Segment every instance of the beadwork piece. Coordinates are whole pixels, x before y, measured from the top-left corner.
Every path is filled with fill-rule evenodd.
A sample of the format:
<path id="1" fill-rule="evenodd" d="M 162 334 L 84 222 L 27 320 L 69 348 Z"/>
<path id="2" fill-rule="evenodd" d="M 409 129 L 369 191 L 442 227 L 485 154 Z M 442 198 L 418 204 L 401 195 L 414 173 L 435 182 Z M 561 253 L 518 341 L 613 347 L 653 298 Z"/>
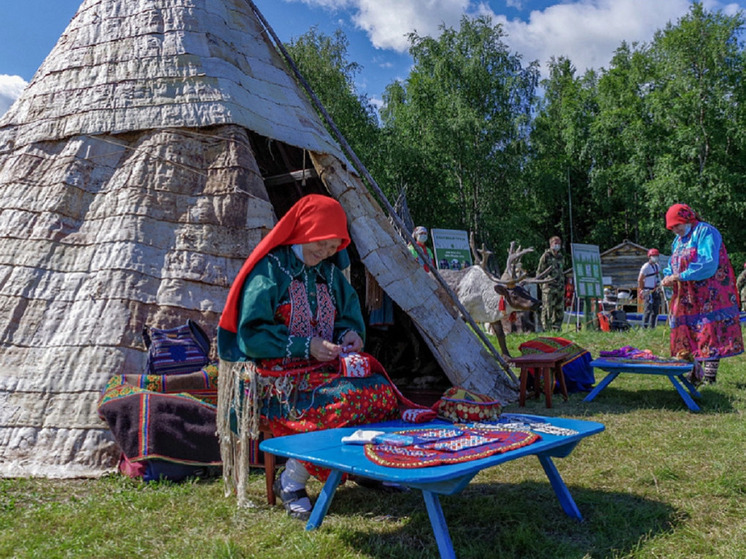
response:
<path id="1" fill-rule="evenodd" d="M 453 437 L 450 429 L 441 429 L 446 439 L 437 439 L 432 429 L 416 429 L 396 432 L 396 434 L 411 436 L 417 441 L 426 441 L 406 446 L 396 446 L 384 444 L 367 444 L 364 449 L 366 457 L 377 464 L 391 467 L 406 468 L 416 468 L 463 462 L 473 460 L 523 447 L 541 439 L 540 435 L 531 432 L 475 428 L 471 426 L 459 425 L 457 430 L 462 433 Z"/>

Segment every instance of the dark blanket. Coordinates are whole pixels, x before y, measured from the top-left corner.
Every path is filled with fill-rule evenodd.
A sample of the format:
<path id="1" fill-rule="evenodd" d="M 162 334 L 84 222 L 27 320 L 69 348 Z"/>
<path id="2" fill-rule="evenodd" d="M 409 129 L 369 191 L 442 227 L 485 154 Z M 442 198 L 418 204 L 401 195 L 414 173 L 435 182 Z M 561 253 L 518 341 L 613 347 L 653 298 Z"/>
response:
<path id="1" fill-rule="evenodd" d="M 119 375 L 111 378 L 99 401 L 98 414 L 108 424 L 116 442 L 130 461 L 157 459 L 186 464 L 216 465 L 221 463 L 218 439 L 216 433 L 216 408 L 214 404 L 217 385 L 217 367 L 209 366 L 199 372 L 181 375 Z"/>

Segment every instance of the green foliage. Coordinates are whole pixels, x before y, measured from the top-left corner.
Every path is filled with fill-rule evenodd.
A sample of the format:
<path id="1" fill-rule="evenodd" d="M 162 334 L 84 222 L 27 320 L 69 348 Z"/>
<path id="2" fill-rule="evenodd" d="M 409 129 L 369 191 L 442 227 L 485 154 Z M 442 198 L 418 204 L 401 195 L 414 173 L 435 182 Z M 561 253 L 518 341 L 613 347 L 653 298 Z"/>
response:
<path id="1" fill-rule="evenodd" d="M 587 196 L 590 170 L 589 149 L 589 129 L 592 117 L 596 111 L 594 96 L 595 75 L 591 73 L 582 78 L 575 77 L 575 69 L 567 58 L 550 59 L 549 66 L 549 77 L 543 81 L 544 95 L 533 123 L 531 138 L 531 154 L 527 167 L 527 173 L 530 177 L 525 189 L 529 196 L 523 206 L 523 214 L 534 218 L 533 230 L 541 240 L 557 234 L 567 241 L 589 238 L 586 233 L 598 214 L 593 199 Z"/>
<path id="2" fill-rule="evenodd" d="M 318 32 L 316 28 L 312 29 L 285 47 L 288 51 L 306 80 L 352 148 L 364 164 L 374 169 L 376 164 L 379 127 L 375 109 L 366 96 L 356 93 L 355 78 L 361 69 L 359 64 L 349 61 L 347 51 L 349 43 L 343 32 L 339 29 L 331 37 Z"/>
<path id="3" fill-rule="evenodd" d="M 485 17 L 463 18 L 458 29 L 443 27 L 438 38 L 410 34 L 412 68 L 408 77 L 387 86 L 379 123 L 369 99 L 355 93 L 354 80 L 361 67 L 347 60 L 347 40 L 340 30 L 330 38 L 312 29 L 288 48 L 346 138 L 391 201 L 406 191 L 409 211 L 419 225 L 469 230 L 498 255 L 513 241 L 540 249 L 551 235 L 558 234 L 567 242 L 598 244 L 603 251 L 627 239 L 645 246 L 668 247 L 672 235 L 664 229 L 663 215 L 671 203 L 686 202 L 720 230 L 738 268 L 746 252 L 746 229 L 740 225 L 746 206 L 746 62 L 740 38 L 744 17 L 708 11 L 695 2 L 685 16 L 656 33 L 650 44 L 620 44 L 607 68 L 579 75 L 569 59 L 561 57 L 548 60 L 548 74 L 538 90 L 538 64 L 526 64 L 510 49 L 503 28 Z M 526 257 L 529 270 L 537 254 Z"/>
<path id="4" fill-rule="evenodd" d="M 654 133 L 650 136 L 658 141 L 658 153 L 652 167 L 652 177 L 642 185 L 652 207 L 665 208 L 668 204 L 685 200 L 707 220 L 717 225 L 727 240 L 733 239 L 742 247 L 746 239 L 743 230 L 732 218 L 743 213 L 746 193 L 743 188 L 743 159 L 745 155 L 743 105 L 746 100 L 743 79 L 744 55 L 737 38 L 743 25 L 743 17 L 706 12 L 701 4 L 694 4 L 689 13 L 675 25 L 670 24 L 656 35 L 650 49 L 654 70 L 652 86 L 644 101 L 646 109 L 651 116 Z"/>
<path id="5" fill-rule="evenodd" d="M 390 160 L 398 168 L 391 175 L 393 187 L 405 186 L 410 210 L 418 221 L 435 226 L 468 229 L 484 241 L 507 244 L 509 240 L 503 229 L 512 224 L 516 198 L 519 192 L 521 167 L 525 154 L 528 129 L 538 73 L 536 65 L 530 64 L 524 68 L 519 57 L 508 50 L 501 26 L 493 26 L 489 18 L 463 18 L 459 30 L 443 27 L 439 39 L 412 34 L 410 52 L 415 63 L 406 81 L 390 85 L 386 92 L 382 118 L 388 141 Z"/>
<path id="6" fill-rule="evenodd" d="M 645 246 L 668 246 L 671 235 L 663 227 L 663 215 L 672 202 L 687 202 L 722 231 L 727 244 L 740 255 L 746 243 L 746 234 L 738 219 L 744 212 L 744 129 L 744 52 L 738 39 L 744 23 L 742 16 L 708 12 L 697 2 L 681 20 L 658 32 L 650 44 L 620 44 L 608 68 L 578 78 L 570 61 L 562 58 L 549 61 L 549 76 L 542 84 L 545 93 L 533 121 L 530 153 L 526 165 L 528 202 L 522 214 L 542 238 L 560 231 L 577 242 L 599 244 L 603 251 L 627 238 Z"/>

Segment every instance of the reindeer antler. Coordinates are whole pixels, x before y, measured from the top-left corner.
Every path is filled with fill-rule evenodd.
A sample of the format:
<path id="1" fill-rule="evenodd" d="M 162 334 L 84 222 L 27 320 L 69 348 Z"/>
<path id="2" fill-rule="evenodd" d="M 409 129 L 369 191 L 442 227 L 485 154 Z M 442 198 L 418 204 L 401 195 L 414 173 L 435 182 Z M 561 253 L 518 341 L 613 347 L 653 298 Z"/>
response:
<path id="1" fill-rule="evenodd" d="M 529 284 L 543 284 L 551 282 L 553 278 L 545 278 L 546 275 L 551 272 L 551 268 L 547 268 L 547 269 L 537 276 L 533 278 L 529 278 L 523 282 Z M 525 278 L 525 273 L 524 276 Z"/>
<path id="2" fill-rule="evenodd" d="M 489 258 L 493 253 L 493 252 L 487 249 L 485 243 L 482 244 L 482 248 L 478 250 L 475 248 L 474 237 L 474 233 L 470 232 L 469 238 L 469 242 L 470 248 L 474 257 L 475 264 L 480 267 L 489 274 L 491 274 L 488 269 L 487 265 Z"/>
<path id="3" fill-rule="evenodd" d="M 520 262 L 523 256 L 528 253 L 534 251 L 533 247 L 522 249 L 520 245 L 516 249 L 516 242 L 512 240 L 508 252 L 508 257 L 504 275 L 509 275 L 505 280 L 517 282 L 521 280 L 515 280 L 517 266 Z"/>
<path id="4" fill-rule="evenodd" d="M 539 275 L 532 278 L 528 278 L 528 274 L 522 271 L 518 276 L 518 267 L 524 255 L 534 251 L 533 247 L 522 249 L 520 245 L 516 246 L 516 242 L 512 240 L 508 253 L 508 257 L 505 272 L 502 279 L 503 284 L 510 288 L 518 284 L 543 284 L 552 281 L 552 278 L 544 278 L 552 270 L 548 269 Z"/>
<path id="5" fill-rule="evenodd" d="M 469 244 L 474 260 L 475 264 L 483 268 L 484 268 L 483 264 L 479 256 L 479 254 L 475 247 L 474 236 L 474 232 L 470 230 L 469 237 Z"/>

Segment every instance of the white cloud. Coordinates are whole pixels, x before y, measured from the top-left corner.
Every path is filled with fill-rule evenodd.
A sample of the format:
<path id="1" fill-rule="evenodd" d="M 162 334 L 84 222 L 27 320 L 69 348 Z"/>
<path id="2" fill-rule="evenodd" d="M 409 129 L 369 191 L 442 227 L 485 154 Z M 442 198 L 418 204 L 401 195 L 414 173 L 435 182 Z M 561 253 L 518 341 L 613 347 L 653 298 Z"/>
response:
<path id="1" fill-rule="evenodd" d="M 414 32 L 422 36 L 439 36 L 439 26 L 444 24 L 449 27 L 457 27 L 461 18 L 473 3 L 471 0 L 300 0 L 307 5 L 332 10 L 349 10 L 354 25 L 366 33 L 372 45 L 377 48 L 393 50 L 399 52 L 407 52 L 409 45 L 407 34 Z"/>
<path id="2" fill-rule="evenodd" d="M 2 74 L 0 74 L 0 116 L 3 115 L 20 95 L 27 85 L 27 82 L 19 76 L 13 76 Z"/>
<path id="3" fill-rule="evenodd" d="M 655 31 L 661 29 L 669 22 L 674 23 L 688 12 L 693 0 L 557 0 L 555 4 L 540 10 L 532 10 L 526 19 L 510 19 L 492 10 L 499 2 L 484 0 L 297 0 L 312 6 L 333 10 L 348 10 L 355 25 L 366 33 L 372 45 L 377 48 L 405 52 L 408 48 L 407 34 L 415 31 L 419 35 L 438 36 L 440 25 L 457 28 L 463 15 L 490 15 L 495 23 L 501 23 L 508 36 L 505 41 L 511 50 L 523 54 L 524 64 L 537 59 L 544 68 L 550 57 L 567 56 L 581 73 L 590 68 L 607 67 L 614 51 L 624 42 L 651 42 Z M 703 0 L 704 7 L 709 11 L 722 10 L 724 14 L 733 15 L 742 8 L 739 3 L 716 0 Z M 518 7 L 526 4 L 521 0 L 506 0 L 509 6 Z"/>
<path id="4" fill-rule="evenodd" d="M 732 16 L 736 15 L 739 11 L 743 11 L 743 6 L 738 3 L 729 3 L 725 4 L 717 0 L 705 0 L 701 2 L 705 9 L 709 11 L 715 11 L 719 10 L 728 16 Z"/>
<path id="5" fill-rule="evenodd" d="M 655 32 L 676 21 L 687 14 L 692 4 L 692 0 L 580 0 L 557 3 L 542 10 L 532 10 L 526 21 L 515 19 L 509 20 L 503 15 L 490 13 L 494 23 L 502 23 L 507 36 L 505 41 L 512 51 L 522 54 L 525 64 L 537 59 L 545 72 L 550 57 L 566 56 L 581 74 L 590 68 L 608 67 L 614 52 L 622 42 L 650 42 Z M 721 11 L 728 15 L 734 15 L 743 8 L 737 3 L 724 3 L 718 0 L 704 0 L 703 5 L 707 11 Z M 484 13 L 484 2 L 479 13 Z"/>
<path id="6" fill-rule="evenodd" d="M 352 17 L 355 24 L 366 32 L 374 47 L 405 52 L 409 46 L 407 35 L 413 31 L 422 36 L 439 36 L 439 27 L 444 24 L 449 27 L 457 27 L 462 16 L 469 8 L 470 0 L 360 0 L 356 2 L 359 11 Z"/>
<path id="7" fill-rule="evenodd" d="M 691 4 L 689 0 L 586 0 L 580 2 L 557 4 L 540 11 L 532 11 L 527 21 L 514 19 L 509 21 L 505 16 L 495 15 L 492 21 L 502 23 L 508 36 L 506 42 L 512 50 L 523 54 L 525 63 L 536 59 L 543 65 L 553 56 L 567 56 L 581 73 L 590 68 L 607 67 L 614 51 L 622 41 L 633 42 L 646 42 L 651 40 L 655 31 L 662 28 L 669 22 L 674 22 L 688 11 Z"/>

